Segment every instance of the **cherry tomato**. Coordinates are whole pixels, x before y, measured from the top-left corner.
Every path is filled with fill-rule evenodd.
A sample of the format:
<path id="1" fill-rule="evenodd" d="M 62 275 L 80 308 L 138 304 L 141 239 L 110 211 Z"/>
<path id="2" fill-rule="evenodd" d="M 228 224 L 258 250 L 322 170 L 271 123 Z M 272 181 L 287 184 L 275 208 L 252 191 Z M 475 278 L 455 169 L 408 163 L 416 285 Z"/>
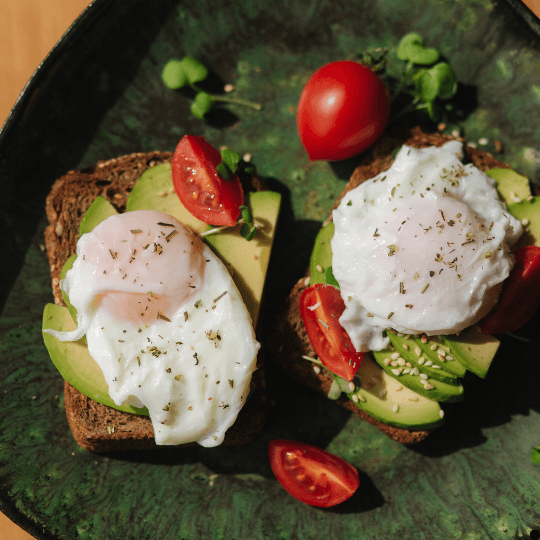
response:
<path id="1" fill-rule="evenodd" d="M 379 77 L 370 69 L 354 61 L 335 61 L 321 68 L 312 75 L 302 91 L 298 106 L 297 117 L 297 126 L 300 139 L 311 160 L 341 160 L 355 156 L 373 144 L 382 133 L 389 119 L 391 102 L 388 90 Z"/>
<path id="2" fill-rule="evenodd" d="M 290 440 L 281 439 L 270 442 L 269 451 L 271 467 L 277 479 L 289 494 L 301 501 L 313 506 L 328 507 L 336 505 L 350 498 L 360 485 L 358 471 L 351 465 L 342 459 L 326 451 L 311 445 Z"/>
<path id="3" fill-rule="evenodd" d="M 224 179 L 217 171 L 217 167 L 222 161 L 219 151 L 212 146 L 202 137 L 186 135 L 180 141 L 175 150 L 172 161 L 172 178 L 175 189 L 182 203 L 192 215 L 205 222 L 212 225 L 234 225 L 240 213 L 239 207 L 243 204 L 243 191 L 237 174 L 229 180 Z"/>
<path id="4" fill-rule="evenodd" d="M 502 290 L 498 301 L 494 308 L 479 322 L 478 326 L 482 332 L 496 334 L 516 331 L 528 321 L 540 306 L 540 246 L 525 246 L 515 250 L 515 264 L 508 278 L 504 281 Z"/>
<path id="5" fill-rule="evenodd" d="M 335 374 L 349 381 L 352 380 L 363 359 L 363 353 L 357 353 L 347 333 L 338 321 L 345 308 L 345 305 L 337 288 L 331 285 L 323 284 L 316 284 L 304 290 L 300 297 L 300 312 L 310 341 L 323 365 Z"/>

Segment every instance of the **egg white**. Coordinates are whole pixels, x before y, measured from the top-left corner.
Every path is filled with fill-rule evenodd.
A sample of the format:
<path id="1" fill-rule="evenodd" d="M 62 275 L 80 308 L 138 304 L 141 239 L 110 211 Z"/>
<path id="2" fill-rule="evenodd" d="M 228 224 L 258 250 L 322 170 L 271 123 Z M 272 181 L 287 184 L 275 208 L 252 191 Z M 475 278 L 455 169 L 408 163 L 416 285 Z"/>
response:
<path id="1" fill-rule="evenodd" d="M 219 445 L 247 399 L 259 347 L 247 309 L 225 266 L 193 233 L 167 214 L 151 211 L 136 211 L 108 218 L 91 233 L 82 236 L 77 247 L 77 259 L 62 284 L 78 313 L 78 329 L 71 333 L 54 333 L 59 339 L 72 340 L 86 334 L 89 352 L 103 371 L 111 397 L 118 405 L 147 406 L 153 425 L 157 444 L 178 444 L 195 441 L 207 447 Z"/>
<path id="2" fill-rule="evenodd" d="M 335 233 L 331 243 L 333 256 L 332 265 L 346 308 L 340 320 L 358 351 L 379 350 L 389 345 L 383 330 L 391 328 L 404 333 L 435 335 L 456 333 L 475 323 L 489 311 L 497 301 L 501 286 L 513 266 L 513 258 L 509 249 L 523 231 L 520 222 L 511 216 L 499 198 L 493 180 L 471 164 L 462 165 L 462 143 L 452 141 L 439 148 L 417 149 L 405 146 L 400 150 L 392 167 L 347 193 L 333 214 Z"/>

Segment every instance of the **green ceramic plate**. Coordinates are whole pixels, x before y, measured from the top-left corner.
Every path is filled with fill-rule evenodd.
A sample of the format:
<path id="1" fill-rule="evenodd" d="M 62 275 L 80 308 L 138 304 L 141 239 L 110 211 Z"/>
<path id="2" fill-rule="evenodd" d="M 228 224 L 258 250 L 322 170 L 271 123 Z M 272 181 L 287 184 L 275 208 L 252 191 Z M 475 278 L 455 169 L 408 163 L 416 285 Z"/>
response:
<path id="1" fill-rule="evenodd" d="M 301 88 L 312 71 L 328 61 L 348 57 L 368 47 L 395 45 L 403 33 L 414 30 L 442 50 L 477 106 L 460 124 L 467 138 L 495 153 L 497 140 L 503 145 L 499 157 L 530 178 L 537 176 L 540 159 L 540 44 L 537 20 L 529 23 L 503 0 L 291 0 L 283 3 L 265 0 L 131 1 L 95 0 L 35 73 L 0 134 L 0 229 L 2 233 L 0 348 L 0 510 L 41 539 L 351 539 L 494 539 L 527 538 L 540 530 L 540 468 L 530 460 L 531 448 L 540 444 L 540 368 L 536 318 L 515 337 L 505 337 L 499 358 L 486 381 L 475 380 L 467 389 L 465 401 L 452 411 L 445 426 L 416 448 L 401 447 L 362 421 L 268 369 L 268 383 L 273 405 L 264 433 L 244 448 L 188 449 L 101 456 L 78 449 L 68 428 L 63 408 L 62 383 L 41 341 L 41 315 L 44 304 L 52 300 L 47 262 L 43 251 L 44 199 L 54 179 L 66 171 L 129 152 L 173 148 L 184 133 L 205 135 L 212 143 L 251 153 L 259 171 L 286 197 L 268 285 L 267 324 L 307 264 L 312 240 L 354 164 L 309 163 L 296 135 L 295 109 Z M 291 438 L 315 444 L 342 456 L 360 470 L 361 487 L 351 500 L 329 511 L 306 506 L 288 496 L 272 475 L 267 456 L 268 442 L 275 438 Z M 160 71 L 167 59 L 190 54 L 212 68 L 215 78 L 235 85 L 235 96 L 264 104 L 261 111 L 230 105 L 204 123 L 191 117 L 186 97 L 161 85 Z"/>

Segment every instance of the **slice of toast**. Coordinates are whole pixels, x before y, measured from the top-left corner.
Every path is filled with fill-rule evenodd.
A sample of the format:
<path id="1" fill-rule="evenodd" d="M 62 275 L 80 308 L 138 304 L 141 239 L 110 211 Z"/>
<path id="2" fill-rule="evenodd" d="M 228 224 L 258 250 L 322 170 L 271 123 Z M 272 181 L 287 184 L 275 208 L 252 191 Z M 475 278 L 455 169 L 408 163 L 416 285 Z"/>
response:
<path id="1" fill-rule="evenodd" d="M 45 244 L 51 272 L 54 301 L 58 305 L 64 305 L 59 285 L 61 270 L 67 259 L 75 252 L 79 234 L 79 225 L 90 204 L 100 195 L 108 199 L 119 212 L 125 211 L 128 195 L 139 178 L 147 169 L 159 164 L 171 161 L 172 153 L 155 151 L 146 153 L 136 153 L 97 163 L 95 166 L 79 171 L 71 171 L 55 181 L 46 200 L 46 212 L 49 224 L 45 231 Z M 157 448 L 150 417 L 122 412 L 98 403 L 84 395 L 68 383 L 64 381 L 64 393 L 66 414 L 73 436 L 81 447 L 94 452 L 108 452 Z M 267 399 L 262 355 L 259 351 L 256 370 L 252 378 L 250 394 L 235 423 L 227 432 L 223 445 L 240 445 L 252 440 L 261 430 L 266 419 Z M 263 180 L 256 176 L 243 175 L 240 179 L 245 192 L 261 191 L 266 188 Z M 174 194 L 164 194 L 164 196 L 177 196 Z"/>
<path id="2" fill-rule="evenodd" d="M 283 305 L 273 326 L 268 344 L 273 359 L 279 368 L 299 382 L 327 396 L 334 379 L 326 369 L 314 369 L 314 364 L 301 356 L 315 357 L 315 352 L 309 340 L 300 314 L 299 299 L 303 290 L 309 286 L 310 278 L 309 271 L 297 282 Z M 334 204 L 333 209 L 337 207 L 345 194 L 363 182 L 388 169 L 393 161 L 392 152 L 404 144 L 419 148 L 431 146 L 440 146 L 455 138 L 439 133 L 427 133 L 418 127 L 408 130 L 401 130 L 385 135 L 367 154 L 362 164 L 356 168 L 340 196 Z M 412 430 L 394 427 L 373 418 L 363 411 L 354 403 L 342 394 L 337 403 L 372 424 L 388 436 L 401 443 L 410 444 L 418 443 L 426 438 L 432 430 Z M 497 160 L 490 154 L 479 150 L 472 146 L 464 145 L 464 162 L 470 162 L 483 171 L 493 168 L 509 168 L 509 166 Z M 325 223 L 332 220 L 331 213 Z"/>

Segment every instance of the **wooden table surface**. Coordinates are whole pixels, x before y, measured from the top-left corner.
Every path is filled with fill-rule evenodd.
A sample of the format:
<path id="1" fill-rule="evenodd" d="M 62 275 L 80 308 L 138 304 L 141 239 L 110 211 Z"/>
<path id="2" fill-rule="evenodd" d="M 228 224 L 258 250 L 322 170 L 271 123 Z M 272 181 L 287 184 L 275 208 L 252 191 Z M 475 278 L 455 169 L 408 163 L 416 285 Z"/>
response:
<path id="1" fill-rule="evenodd" d="M 29 78 L 55 44 L 84 9 L 90 4 L 90 0 L 0 0 L 0 82 L 0 126 L 4 122 Z"/>
<path id="2" fill-rule="evenodd" d="M 50 50 L 78 16 L 91 2 L 87 0 L 0 0 L 0 21 L 2 21 L 0 35 L 0 126 L 4 122 L 29 78 Z M 0 540 L 32 540 L 34 537 L 23 531 L 0 512 Z M 522 0 L 532 12 L 540 17 L 540 0 Z"/>
<path id="3" fill-rule="evenodd" d="M 522 0 L 525 5 L 538 17 L 540 17 L 540 0 Z"/>

